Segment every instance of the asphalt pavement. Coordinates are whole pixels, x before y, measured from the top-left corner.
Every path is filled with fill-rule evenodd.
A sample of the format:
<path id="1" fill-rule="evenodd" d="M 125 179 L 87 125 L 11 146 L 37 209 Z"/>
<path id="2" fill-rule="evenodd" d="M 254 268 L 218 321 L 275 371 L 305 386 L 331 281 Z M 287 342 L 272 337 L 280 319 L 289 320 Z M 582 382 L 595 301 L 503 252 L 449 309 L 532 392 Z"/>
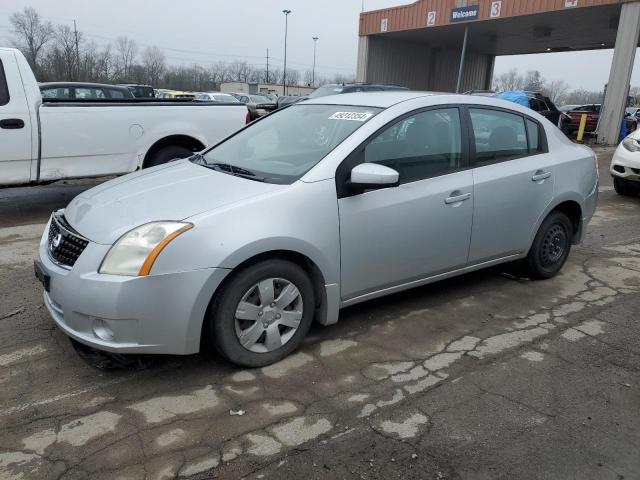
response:
<path id="1" fill-rule="evenodd" d="M 241 371 L 209 352 L 186 357 L 157 356 L 152 363 L 111 371 L 101 371 L 83 361 L 49 318 L 42 302 L 42 289 L 33 276 L 32 259 L 49 213 L 98 181 L 0 190 L 0 479 L 167 479 L 171 478 L 360 479 L 640 479 L 640 199 L 616 196 L 607 172 L 612 150 L 599 148 L 601 179 L 599 206 L 583 244 L 574 248 L 562 274 L 548 281 L 528 281 L 508 267 L 492 268 L 344 309 L 339 324 L 328 327 L 315 326 L 299 352 L 271 367 Z"/>

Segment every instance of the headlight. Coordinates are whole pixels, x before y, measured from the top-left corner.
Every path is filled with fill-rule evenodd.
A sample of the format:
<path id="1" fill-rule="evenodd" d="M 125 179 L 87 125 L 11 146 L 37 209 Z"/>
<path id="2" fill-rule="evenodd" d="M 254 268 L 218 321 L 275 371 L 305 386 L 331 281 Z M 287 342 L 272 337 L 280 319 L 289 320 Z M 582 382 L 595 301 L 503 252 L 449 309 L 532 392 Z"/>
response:
<path id="1" fill-rule="evenodd" d="M 111 247 L 100 266 L 99 273 L 133 276 L 143 276 L 148 275 L 156 259 L 163 249 L 175 238 L 189 229 L 193 228 L 193 224 L 181 222 L 162 221 L 145 224 L 134 229 L 125 234 Z"/>
<path id="2" fill-rule="evenodd" d="M 640 142 L 630 137 L 626 137 L 622 142 L 623 147 L 627 149 L 628 151 L 632 152 L 636 152 L 640 151 Z"/>

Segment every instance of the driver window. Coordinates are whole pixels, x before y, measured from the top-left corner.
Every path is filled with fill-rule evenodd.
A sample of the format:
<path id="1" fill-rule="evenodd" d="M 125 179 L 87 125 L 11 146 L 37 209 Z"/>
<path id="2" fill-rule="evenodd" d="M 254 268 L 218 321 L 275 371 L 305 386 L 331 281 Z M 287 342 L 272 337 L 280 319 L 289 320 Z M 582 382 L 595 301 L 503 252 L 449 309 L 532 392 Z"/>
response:
<path id="1" fill-rule="evenodd" d="M 460 169 L 462 156 L 460 118 L 458 109 L 453 108 L 426 111 L 406 118 L 388 127 L 373 139 L 365 148 L 364 161 L 385 165 L 398 171 L 400 183 L 406 183 L 420 180 L 453 172 Z"/>

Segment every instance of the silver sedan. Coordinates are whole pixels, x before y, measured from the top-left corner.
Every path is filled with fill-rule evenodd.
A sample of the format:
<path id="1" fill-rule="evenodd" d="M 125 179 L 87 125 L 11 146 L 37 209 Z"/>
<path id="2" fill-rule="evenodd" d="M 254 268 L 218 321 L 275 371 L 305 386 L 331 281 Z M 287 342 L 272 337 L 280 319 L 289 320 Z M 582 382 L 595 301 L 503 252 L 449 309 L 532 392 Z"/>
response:
<path id="1" fill-rule="evenodd" d="M 230 361 L 243 366 L 263 366 L 279 360 L 297 349 L 314 320 L 326 326 L 337 322 L 342 307 L 500 263 L 521 261 L 533 279 L 551 278 L 563 267 L 572 245 L 580 242 L 597 203 L 596 157 L 590 149 L 570 143 L 556 127 L 531 110 L 493 98 L 412 92 L 384 92 L 339 95 L 302 102 L 258 120 L 220 143 L 193 157 L 117 178 L 81 194 L 64 209 L 53 214 L 42 239 L 35 273 L 44 284 L 44 302 L 57 325 L 76 342 L 107 352 L 186 354 L 197 353 L 205 337 Z"/>

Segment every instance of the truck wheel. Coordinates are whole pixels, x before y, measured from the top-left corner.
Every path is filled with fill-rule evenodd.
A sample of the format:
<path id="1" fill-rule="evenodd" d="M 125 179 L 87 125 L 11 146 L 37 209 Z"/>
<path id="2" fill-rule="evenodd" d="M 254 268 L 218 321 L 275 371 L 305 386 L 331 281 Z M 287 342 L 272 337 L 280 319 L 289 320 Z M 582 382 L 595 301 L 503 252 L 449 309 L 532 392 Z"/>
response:
<path id="1" fill-rule="evenodd" d="M 531 248 L 525 260 L 525 265 L 527 268 L 530 278 L 537 279 L 546 279 L 551 278 L 559 272 L 568 257 L 571 248 L 572 230 L 572 225 L 567 215 L 559 211 L 553 211 L 542 223 L 535 237 Z"/>
<path id="2" fill-rule="evenodd" d="M 614 177 L 613 182 L 616 193 L 622 196 L 631 196 L 634 192 L 628 183 L 624 180 Z"/>
<path id="3" fill-rule="evenodd" d="M 256 264 L 235 274 L 216 297 L 208 316 L 209 327 L 212 343 L 221 354 L 235 364 L 247 367 L 260 367 L 274 363 L 284 358 L 298 348 L 309 330 L 314 316 L 315 306 L 314 290 L 311 280 L 304 270 L 294 263 L 282 260 L 268 260 Z"/>
<path id="4" fill-rule="evenodd" d="M 194 152 L 185 147 L 175 145 L 164 147 L 155 152 L 144 164 L 143 168 L 147 168 L 164 164 L 173 160 L 185 158 L 192 156 Z"/>

